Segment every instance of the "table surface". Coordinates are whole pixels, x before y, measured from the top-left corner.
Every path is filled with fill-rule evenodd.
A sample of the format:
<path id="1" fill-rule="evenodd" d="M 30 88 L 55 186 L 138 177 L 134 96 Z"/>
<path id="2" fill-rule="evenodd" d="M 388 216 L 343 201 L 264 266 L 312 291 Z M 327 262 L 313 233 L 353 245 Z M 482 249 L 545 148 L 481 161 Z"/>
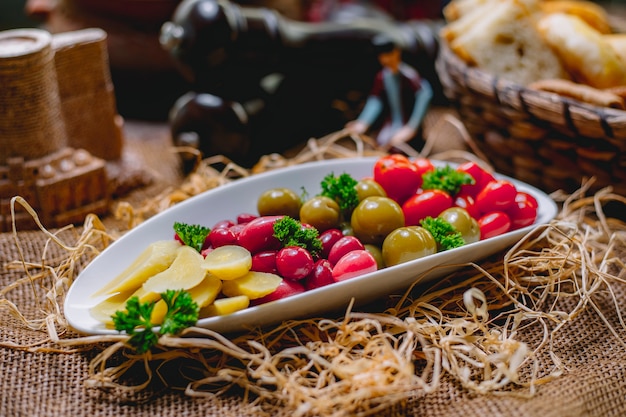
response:
<path id="1" fill-rule="evenodd" d="M 0 304 L 0 383 L 3 393 L 0 397 L 0 416 L 73 416 L 210 415 L 257 416 L 265 415 L 261 410 L 253 408 L 237 393 L 216 397 L 191 398 L 176 390 L 159 387 L 134 396 L 120 391 L 95 391 L 85 386 L 91 360 L 104 349 L 104 345 L 88 346 L 74 352 L 47 341 L 45 333 L 26 329 L 20 319 L 13 316 L 5 304 Z M 429 395 L 417 390 L 403 402 L 393 404 L 377 415 L 406 415 L 459 416 L 476 415 L 544 417 L 553 416 L 626 416 L 626 347 L 616 342 L 593 311 L 586 310 L 560 339 L 554 351 L 564 363 L 566 371 L 557 380 L 540 385 L 534 397 L 527 398 L 511 395 L 477 395 L 464 390 L 454 379 L 444 376 L 438 389 Z M 182 181 L 176 155 L 167 150 L 172 142 L 165 124 L 139 121 L 127 121 L 125 127 L 125 157 L 142 165 L 153 180 L 149 186 L 136 190 L 123 198 L 138 202 Z M 36 311 L 41 300 L 34 300 L 32 291 L 27 286 L 18 291 L 10 291 L 2 296 L 31 312 Z M 47 238 L 43 233 L 22 231 L 20 235 L 27 256 L 37 257 Z M 20 258 L 12 233 L 2 233 L 0 237 L 0 262 L 4 264 Z M 20 270 L 5 268 L 0 273 L 0 289 L 25 276 Z M 437 126 L 442 136 L 453 138 L 454 129 L 449 124 L 441 125 L 431 118 L 429 126 Z M 457 138 L 454 144 L 439 142 L 437 152 L 451 148 L 466 149 L 466 144 Z M 605 304 L 608 319 L 617 324 L 619 318 Z M 626 300 L 626 292 L 621 286 L 615 289 L 618 300 Z M 59 259 L 62 250 L 52 247 L 49 260 Z M 294 411 L 286 408 L 274 415 L 294 415 Z M 105 218 L 106 227 L 116 227 L 117 222 Z M 626 341 L 626 332 L 621 328 L 617 334 Z M 73 337 L 71 333 L 61 337 Z"/>

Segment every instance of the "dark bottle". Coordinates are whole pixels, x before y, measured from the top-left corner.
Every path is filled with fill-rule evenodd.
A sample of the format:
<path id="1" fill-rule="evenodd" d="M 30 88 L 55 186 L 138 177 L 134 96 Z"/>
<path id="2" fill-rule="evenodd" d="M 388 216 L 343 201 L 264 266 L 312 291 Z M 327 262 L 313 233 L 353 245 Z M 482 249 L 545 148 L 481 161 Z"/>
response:
<path id="1" fill-rule="evenodd" d="M 164 24 L 161 31 L 161 44 L 171 53 L 182 73 L 193 83 L 196 95 L 177 105 L 172 112 L 173 134 L 176 138 L 203 123 L 220 123 L 220 118 L 208 113 L 232 112 L 232 105 L 249 113 L 242 117 L 238 132 L 247 132 L 249 144 L 244 148 L 246 156 L 229 154 L 236 161 L 248 165 L 263 154 L 283 151 L 311 137 L 318 137 L 340 128 L 359 112 L 379 65 L 370 41 L 381 32 L 392 38 L 403 49 L 403 60 L 414 68 L 433 85 L 436 94 L 434 102 L 443 98 L 434 65 L 438 49 L 437 32 L 442 22 L 434 21 L 413 21 L 401 22 L 378 16 L 374 18 L 362 17 L 317 23 L 289 20 L 271 9 L 244 7 L 226 1 L 208 0 L 185 0 L 179 5 L 171 21 Z M 212 153 L 225 146 L 215 145 L 223 139 L 214 133 L 219 128 L 205 129 L 197 133 L 198 149 Z M 205 93 L 221 98 L 225 108 L 198 106 L 197 100 Z M 196 108 L 194 119 L 184 107 L 188 105 Z M 200 116 L 199 107 L 203 107 L 205 116 Z"/>

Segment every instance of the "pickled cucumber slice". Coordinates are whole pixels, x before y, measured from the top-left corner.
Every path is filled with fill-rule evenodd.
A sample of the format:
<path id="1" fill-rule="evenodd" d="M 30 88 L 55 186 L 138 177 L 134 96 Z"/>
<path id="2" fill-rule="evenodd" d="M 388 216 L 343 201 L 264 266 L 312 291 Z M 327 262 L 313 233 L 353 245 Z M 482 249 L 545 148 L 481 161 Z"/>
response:
<path id="1" fill-rule="evenodd" d="M 121 273 L 109 283 L 95 293 L 96 296 L 105 294 L 124 293 L 132 292 L 143 285 L 148 278 L 165 270 L 169 267 L 176 257 L 178 251 L 182 246 L 174 240 L 164 240 L 155 242 L 151 244 L 138 256 L 136 260 Z"/>
<path id="2" fill-rule="evenodd" d="M 260 298 L 275 291 L 276 289 L 282 281 L 281 277 L 275 274 L 262 272 L 251 271 L 242 277 L 227 281 L 224 280 L 222 290 L 223 294 L 229 297 L 244 295 L 251 299 Z"/>
<path id="3" fill-rule="evenodd" d="M 222 285 L 222 281 L 213 275 L 207 273 L 207 275 L 202 282 L 188 291 L 192 299 L 197 303 L 200 308 L 204 307 L 213 303 L 221 291 Z"/>
<path id="4" fill-rule="evenodd" d="M 188 290 L 201 283 L 207 273 L 202 264 L 203 259 L 202 255 L 193 248 L 189 246 L 180 246 L 175 259 L 167 269 L 149 278 L 143 285 L 143 289 L 147 292 L 153 292 L 159 294 L 169 289 L 178 290 Z"/>
<path id="5" fill-rule="evenodd" d="M 135 296 L 139 297 L 140 302 L 154 301 L 159 300 L 160 296 L 159 294 L 151 292 L 147 292 L 141 287 L 133 292 L 129 292 L 117 293 L 107 298 L 90 309 L 90 313 L 95 319 L 104 323 L 108 326 L 113 326 L 112 317 L 116 311 L 124 311 L 126 308 L 126 304 L 129 298 Z"/>
<path id="6" fill-rule="evenodd" d="M 252 265 L 252 257 L 250 252 L 246 249 L 240 246 L 232 245 L 225 245 L 217 248 L 207 253 L 204 259 L 203 266 L 210 273 L 223 280 L 231 280 L 245 275 L 250 269 Z"/>
<path id="7" fill-rule="evenodd" d="M 248 297 L 244 295 L 218 299 L 211 304 L 202 309 L 200 315 L 202 317 L 218 316 L 227 315 L 245 309 L 249 306 L 250 301 Z"/>
<path id="8" fill-rule="evenodd" d="M 166 314 L 167 314 L 168 308 L 167 304 L 163 299 L 159 299 L 155 304 L 150 317 L 150 322 L 154 324 L 158 324 L 158 325 L 162 324 Z"/>

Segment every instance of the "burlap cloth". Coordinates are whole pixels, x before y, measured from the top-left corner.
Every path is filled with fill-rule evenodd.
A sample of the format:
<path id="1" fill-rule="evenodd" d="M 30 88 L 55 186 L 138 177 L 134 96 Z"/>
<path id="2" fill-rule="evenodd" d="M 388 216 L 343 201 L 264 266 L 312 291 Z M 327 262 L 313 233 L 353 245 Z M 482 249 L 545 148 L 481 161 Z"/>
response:
<path id="1" fill-rule="evenodd" d="M 376 415 L 479 416 L 626 416 L 626 347 L 618 341 L 626 339 L 626 333 L 620 326 L 620 319 L 610 297 L 616 298 L 622 312 L 626 306 L 626 284 L 612 285 L 613 294 L 606 292 L 596 296 L 596 304 L 618 333 L 612 336 L 594 308 L 588 308 L 559 333 L 550 349 L 563 363 L 564 374 L 538 387 L 534 396 L 527 398 L 506 394 L 475 394 L 465 389 L 453 378 L 444 374 L 438 389 L 425 395 L 418 390 L 405 401 L 391 404 Z M 133 397 L 85 387 L 91 361 L 107 344 L 89 345 L 74 352 L 52 343 L 39 344 L 45 337 L 40 331 L 28 329 L 5 308 L 0 307 L 0 415 L 8 417 L 59 416 L 218 416 L 260 416 L 262 412 L 251 407 L 240 393 L 234 391 L 218 397 L 190 398 L 177 388 L 165 388 L 158 384 Z M 176 156 L 168 151 L 169 137 L 164 125 L 128 122 L 126 128 L 126 152 L 149 169 L 156 181 L 126 197 L 138 201 L 154 195 L 167 186 L 181 180 Z M 27 316 L 36 317 L 46 296 L 39 289 L 39 300 L 33 298 L 33 287 L 25 285 L 9 293 L 9 297 Z M 45 237 L 40 231 L 21 231 L 19 237 L 24 258 L 39 262 Z M 3 265 L 20 257 L 12 233 L 5 233 L 0 236 L 0 261 Z M 0 273 L 0 287 L 4 287 L 25 276 L 23 270 L 3 268 Z M 519 335 L 520 339 L 530 341 L 540 337 L 544 329 L 532 328 Z M 548 357 L 548 349 L 542 349 L 538 366 L 551 366 Z M 53 263 L 56 257 L 61 256 L 62 250 L 50 247 L 47 262 Z M 575 300 L 562 299 L 556 302 L 566 311 Z M 623 260 L 625 252 L 622 241 L 615 249 Z M 114 230 L 116 221 L 104 218 L 106 225 Z M 276 415 L 294 415 L 294 410 L 284 409 Z M 526 392 L 512 386 L 511 394 Z M 52 351 L 40 352 L 40 347 L 48 347 Z M 70 332 L 60 338 L 76 337 Z M 458 146 L 443 143 L 444 148 Z"/>

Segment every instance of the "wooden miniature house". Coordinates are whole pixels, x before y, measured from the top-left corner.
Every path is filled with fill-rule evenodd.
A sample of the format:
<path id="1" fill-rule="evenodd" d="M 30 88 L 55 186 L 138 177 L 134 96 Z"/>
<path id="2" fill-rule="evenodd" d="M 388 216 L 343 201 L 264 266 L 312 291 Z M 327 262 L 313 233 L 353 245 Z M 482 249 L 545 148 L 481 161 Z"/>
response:
<path id="1" fill-rule="evenodd" d="M 14 220 L 18 228 L 29 228 L 35 224 L 31 216 L 20 206 L 14 206 L 14 216 L 11 212 L 11 201 L 14 196 L 22 196 L 33 208 L 45 227 L 58 227 L 83 221 L 87 213 L 102 214 L 108 212 L 109 194 L 105 161 L 120 158 L 122 146 L 121 119 L 116 113 L 104 44 L 106 37 L 104 32 L 97 29 L 59 35 L 53 35 L 40 29 L 19 29 L 0 32 L 0 231 L 10 231 Z"/>

